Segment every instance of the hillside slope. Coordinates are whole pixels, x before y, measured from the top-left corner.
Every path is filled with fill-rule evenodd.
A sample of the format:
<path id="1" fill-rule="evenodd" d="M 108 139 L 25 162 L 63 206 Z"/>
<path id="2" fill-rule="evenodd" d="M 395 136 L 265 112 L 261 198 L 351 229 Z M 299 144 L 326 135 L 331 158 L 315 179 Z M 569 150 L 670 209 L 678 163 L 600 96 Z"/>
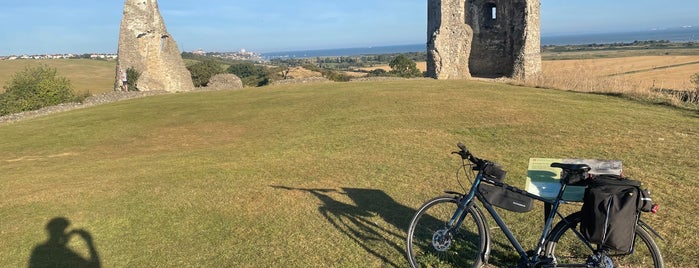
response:
<path id="1" fill-rule="evenodd" d="M 287 85 L 237 91 L 181 93 L 137 99 L 87 108 L 0 126 L 0 207 L 2 238 L 0 242 L 0 267 L 26 266 L 34 246 L 46 240 L 45 226 L 52 218 L 65 217 L 73 223 L 68 229 L 81 228 L 91 233 L 104 267 L 328 267 L 358 267 L 407 266 L 403 253 L 405 234 L 411 216 L 422 202 L 446 189 L 460 190 L 453 176 L 460 162 L 449 154 L 461 140 L 477 155 L 505 165 L 509 183 L 522 187 L 529 157 L 574 157 L 624 160 L 624 174 L 642 180 L 662 206 L 659 215 L 643 215 L 666 239 L 660 244 L 669 267 L 695 265 L 699 244 L 696 209 L 699 171 L 699 113 L 643 104 L 612 97 L 466 81 L 405 80 L 388 82 Z M 534 245 L 538 237 L 530 227 L 541 225 L 541 204 L 532 212 L 524 214 L 503 213 L 525 245 Z M 512 260 L 508 248 L 495 248 L 492 259 L 499 267 Z M 70 239 L 71 248 L 87 256 L 86 245 L 77 237 Z"/>

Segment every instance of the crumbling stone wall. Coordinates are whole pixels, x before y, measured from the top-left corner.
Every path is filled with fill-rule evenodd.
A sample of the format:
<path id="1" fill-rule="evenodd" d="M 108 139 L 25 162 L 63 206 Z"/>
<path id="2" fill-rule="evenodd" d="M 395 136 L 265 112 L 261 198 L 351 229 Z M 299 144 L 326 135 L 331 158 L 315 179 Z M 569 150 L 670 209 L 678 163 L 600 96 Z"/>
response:
<path id="1" fill-rule="evenodd" d="M 145 91 L 162 90 L 171 92 L 182 91 L 190 91 L 194 89 L 191 75 L 185 66 L 175 40 L 168 32 L 158 8 L 157 0 L 125 0 L 123 17 L 120 30 L 116 76 L 115 90 L 119 90 L 121 83 L 121 72 L 132 67 L 141 73 L 138 83 L 138 90 Z"/>
<path id="2" fill-rule="evenodd" d="M 540 33 L 540 0 L 428 0 L 428 76 L 439 79 L 467 78 L 465 71 L 474 76 L 483 77 L 499 77 L 504 76 L 521 79 L 527 79 L 541 73 Z M 440 45 L 431 45 L 434 43 L 444 43 Z"/>
<path id="3" fill-rule="evenodd" d="M 471 77 L 469 70 L 469 56 L 471 52 L 472 29 L 466 22 L 466 2 L 463 0 L 430 0 L 428 3 L 428 12 L 427 71 L 428 76 L 438 79 L 462 79 Z"/>

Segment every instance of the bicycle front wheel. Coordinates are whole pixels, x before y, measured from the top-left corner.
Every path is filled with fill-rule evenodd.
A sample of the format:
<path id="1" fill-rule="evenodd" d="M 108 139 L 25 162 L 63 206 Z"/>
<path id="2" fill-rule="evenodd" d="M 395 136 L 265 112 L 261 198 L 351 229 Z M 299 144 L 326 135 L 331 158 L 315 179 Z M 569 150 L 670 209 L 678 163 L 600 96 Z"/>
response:
<path id="1" fill-rule="evenodd" d="M 546 256 L 553 257 L 557 264 L 586 264 L 588 258 L 594 254 L 593 250 L 595 246 L 585 241 L 580 232 L 581 213 L 577 212 L 567 217 L 566 220 L 559 222 L 549 235 L 546 247 Z M 609 261 L 613 262 L 614 267 L 651 267 L 660 268 L 664 267 L 662 256 L 658 247 L 651 235 L 643 227 L 636 225 L 636 237 L 634 241 L 634 249 L 631 255 L 612 251 L 608 253 Z"/>
<path id="2" fill-rule="evenodd" d="M 458 208 L 459 200 L 453 197 L 438 197 L 427 202 L 418 210 L 409 227 L 407 241 L 407 256 L 412 267 L 479 267 L 485 262 L 487 235 L 482 213 L 474 206 L 465 212 L 467 214 L 458 229 L 452 230 L 447 225 Z"/>

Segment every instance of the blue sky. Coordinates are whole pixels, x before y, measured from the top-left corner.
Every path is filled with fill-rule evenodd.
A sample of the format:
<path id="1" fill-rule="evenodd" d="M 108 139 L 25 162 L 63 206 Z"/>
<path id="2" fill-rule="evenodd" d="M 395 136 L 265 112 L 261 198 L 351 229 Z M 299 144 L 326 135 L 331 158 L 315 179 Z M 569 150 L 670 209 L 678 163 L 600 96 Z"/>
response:
<path id="1" fill-rule="evenodd" d="M 160 0 L 159 6 L 168 28 L 182 50 L 189 51 L 200 48 L 209 51 L 234 51 L 243 48 L 258 52 L 374 46 L 424 43 L 426 39 L 426 0 L 167 0 Z M 15 55 L 22 54 L 116 52 L 123 2 L 119 0 L 0 0 L 0 55 Z M 644 30 L 660 27 L 675 27 L 687 25 L 699 26 L 699 0 L 673 0 L 669 1 L 649 0 L 542 0 L 542 32 L 544 36 L 568 33 L 613 32 Z"/>

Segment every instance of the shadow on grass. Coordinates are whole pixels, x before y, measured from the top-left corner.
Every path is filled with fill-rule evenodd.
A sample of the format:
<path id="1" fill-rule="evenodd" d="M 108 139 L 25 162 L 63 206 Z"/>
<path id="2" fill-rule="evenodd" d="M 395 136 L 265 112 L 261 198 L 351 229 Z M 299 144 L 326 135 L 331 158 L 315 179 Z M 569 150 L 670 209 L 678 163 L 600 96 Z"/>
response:
<path id="1" fill-rule="evenodd" d="M 370 189 L 344 188 L 340 190 L 332 189 L 319 189 L 297 188 L 282 186 L 271 186 L 278 189 L 308 192 L 320 200 L 322 204 L 318 209 L 325 219 L 337 229 L 369 253 L 380 259 L 386 265 L 397 267 L 403 267 L 407 262 L 396 263 L 396 255 L 405 256 L 404 241 L 410 221 L 416 210 L 400 204 L 384 192 L 380 190 Z M 339 195 L 346 195 L 354 204 L 341 202 L 332 197 Z M 375 217 L 377 217 L 396 228 L 380 225 Z"/>
<path id="2" fill-rule="evenodd" d="M 66 232 L 70 223 L 69 219 L 58 217 L 49 221 L 46 226 L 46 230 L 48 234 L 48 239 L 43 243 L 36 246 L 32 251 L 28 267 L 31 268 L 54 267 L 89 268 L 96 268 L 101 267 L 101 264 L 98 253 L 95 248 L 92 237 L 89 232 L 82 229 L 76 229 Z M 73 236 L 79 236 L 89 250 L 90 258 L 85 258 L 71 249 L 68 244 Z"/>
<path id="3" fill-rule="evenodd" d="M 276 189 L 307 192 L 319 199 L 322 203 L 318 210 L 330 224 L 369 253 L 381 260 L 384 265 L 396 267 L 403 267 L 407 265 L 405 246 L 405 241 L 410 222 L 417 210 L 400 204 L 383 191 L 374 189 L 347 188 L 335 189 L 311 188 L 298 188 L 283 186 L 270 186 Z M 509 265 L 514 265 L 519 261 L 519 257 L 509 243 L 492 239 L 492 245 L 489 264 L 498 266 Z M 422 215 L 428 217 L 424 223 L 428 226 L 443 226 L 444 222 L 428 215 Z M 394 227 L 383 226 L 378 223 L 377 217 Z M 344 195 L 353 202 L 346 203 L 338 200 Z"/>

